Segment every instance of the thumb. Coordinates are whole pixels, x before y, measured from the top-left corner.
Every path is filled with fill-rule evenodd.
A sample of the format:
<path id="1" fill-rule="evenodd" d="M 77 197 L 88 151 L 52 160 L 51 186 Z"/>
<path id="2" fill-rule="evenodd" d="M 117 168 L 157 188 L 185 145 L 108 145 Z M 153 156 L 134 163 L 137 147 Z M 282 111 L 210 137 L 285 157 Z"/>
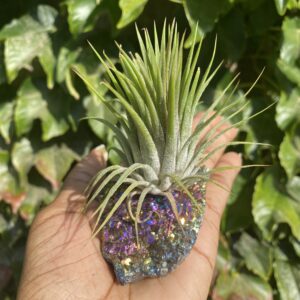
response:
<path id="1" fill-rule="evenodd" d="M 70 204 L 70 202 L 83 202 L 84 198 L 83 192 L 90 181 L 100 170 L 106 167 L 108 155 L 103 145 L 102 145 L 95 148 L 73 168 L 65 180 L 61 191 L 59 195 L 55 201 L 55 204 L 66 205 Z"/>

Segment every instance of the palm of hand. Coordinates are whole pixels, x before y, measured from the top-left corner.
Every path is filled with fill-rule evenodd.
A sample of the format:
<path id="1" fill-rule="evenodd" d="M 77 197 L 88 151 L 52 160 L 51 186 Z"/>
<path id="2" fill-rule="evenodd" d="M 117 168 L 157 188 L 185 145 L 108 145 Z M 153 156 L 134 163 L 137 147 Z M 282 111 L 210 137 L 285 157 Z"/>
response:
<path id="1" fill-rule="evenodd" d="M 228 192 L 212 184 L 208 184 L 207 191 L 207 207 L 203 223 L 196 243 L 191 253 L 177 269 L 164 278 L 148 279 L 126 286 L 121 286 L 115 281 L 114 274 L 101 255 L 99 248 L 99 241 L 91 238 L 91 229 L 88 217 L 81 214 L 79 208 L 84 200 L 82 193 L 87 183 L 98 170 L 106 164 L 101 151 L 95 150 L 74 168 L 66 180 L 62 191 L 56 200 L 39 214 L 32 225 L 28 241 L 24 266 L 18 296 L 19 300 L 50 299 L 150 299 L 206 299 L 208 294 L 212 278 L 218 243 L 220 219 L 226 203 Z M 220 150 L 207 161 L 207 166 L 211 168 L 218 166 L 241 166 L 240 156 L 232 152 L 225 154 Z M 214 175 L 214 179 L 230 189 L 238 170 L 232 169 Z M 227 134 L 218 139 L 212 148 L 232 140 L 236 134 L 236 130 L 229 130 Z"/>

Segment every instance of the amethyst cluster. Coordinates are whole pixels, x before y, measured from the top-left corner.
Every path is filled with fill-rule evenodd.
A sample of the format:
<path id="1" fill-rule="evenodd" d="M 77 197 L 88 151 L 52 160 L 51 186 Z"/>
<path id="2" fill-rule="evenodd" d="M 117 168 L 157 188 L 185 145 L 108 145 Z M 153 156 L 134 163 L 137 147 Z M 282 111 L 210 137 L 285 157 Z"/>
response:
<path id="1" fill-rule="evenodd" d="M 205 185 L 198 183 L 191 186 L 190 191 L 198 202 L 197 207 L 185 192 L 176 189 L 172 193 L 176 201 L 179 215 L 179 221 L 176 217 L 167 198 L 160 195 L 147 195 L 143 203 L 140 217 L 141 221 L 138 225 L 138 238 L 137 240 L 135 224 L 130 216 L 127 203 L 123 203 L 105 226 L 101 232 L 101 248 L 103 256 L 108 262 L 112 264 L 118 281 L 122 284 L 130 283 L 146 277 L 158 277 L 163 276 L 176 268 L 190 252 L 196 240 L 197 236 L 202 221 L 205 205 Z M 137 209 L 138 195 L 131 198 L 131 207 L 133 212 Z M 119 198 L 117 195 L 115 201 Z"/>

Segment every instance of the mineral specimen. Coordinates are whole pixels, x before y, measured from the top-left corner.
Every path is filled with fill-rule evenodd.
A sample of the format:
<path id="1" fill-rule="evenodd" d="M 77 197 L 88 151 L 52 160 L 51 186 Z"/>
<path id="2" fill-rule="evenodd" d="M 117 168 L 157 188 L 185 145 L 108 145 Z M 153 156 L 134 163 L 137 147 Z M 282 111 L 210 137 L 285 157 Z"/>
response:
<path id="1" fill-rule="evenodd" d="M 138 234 L 136 230 L 135 224 L 130 216 L 130 212 L 127 204 L 123 202 L 111 219 L 105 226 L 101 232 L 101 242 L 102 254 L 107 261 L 112 264 L 118 281 L 122 284 L 130 283 L 146 277 L 156 277 L 163 276 L 176 268 L 190 252 L 196 240 L 199 229 L 202 221 L 205 204 L 205 185 L 200 183 L 192 185 L 190 190 L 199 205 L 195 205 L 187 194 L 179 190 L 173 190 L 173 196 L 176 200 L 179 219 L 178 221 L 167 198 L 161 195 L 148 195 L 143 202 L 140 218 L 142 222 L 138 224 Z M 131 200 L 131 209 L 134 211 L 136 209 L 138 197 L 134 195 Z"/>

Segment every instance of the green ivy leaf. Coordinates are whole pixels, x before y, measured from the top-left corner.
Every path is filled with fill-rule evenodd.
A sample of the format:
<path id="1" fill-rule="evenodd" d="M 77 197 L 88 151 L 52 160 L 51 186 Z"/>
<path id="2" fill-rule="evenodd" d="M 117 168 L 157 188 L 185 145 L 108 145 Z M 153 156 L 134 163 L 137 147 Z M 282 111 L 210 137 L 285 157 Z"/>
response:
<path id="1" fill-rule="evenodd" d="M 217 26 L 217 32 L 219 39 L 219 47 L 222 52 L 224 51 L 227 57 L 233 61 L 236 61 L 240 59 L 245 49 L 246 45 L 246 41 L 244 17 L 243 12 L 239 9 L 232 9 L 227 15 L 220 19 Z M 237 44 L 240 47 L 236 47 Z"/>
<path id="2" fill-rule="evenodd" d="M 57 10 L 52 7 L 48 5 L 38 5 L 37 8 L 36 13 L 36 17 L 41 24 L 42 24 L 44 28 L 50 31 L 55 31 L 56 29 L 54 25 L 55 22 L 58 15 L 58 14 Z"/>
<path id="3" fill-rule="evenodd" d="M 187 0 L 183 2 L 185 13 L 189 23 L 192 31 L 187 41 L 185 46 L 189 47 L 191 44 L 198 24 L 198 30 L 197 28 L 198 36 L 199 41 L 206 33 L 211 31 L 214 27 L 216 23 L 220 16 L 225 15 L 229 11 L 232 6 L 232 1 L 228 0 Z"/>
<path id="4" fill-rule="evenodd" d="M 149 0 L 119 0 L 119 5 L 122 11 L 122 14 L 120 19 L 117 24 L 117 28 L 121 29 L 128 25 L 130 23 L 137 19 L 139 15 L 143 12 L 145 6 L 148 1 Z"/>
<path id="5" fill-rule="evenodd" d="M 49 196 L 49 192 L 44 188 L 32 185 L 29 185 L 27 189 L 26 197 L 23 201 L 20 208 L 20 213 L 23 219 L 24 219 L 29 223 L 31 223 L 33 219 L 39 208 L 39 206 L 43 201 L 43 200 Z"/>
<path id="6" fill-rule="evenodd" d="M 78 155 L 67 147 L 68 146 L 63 145 L 59 147 L 55 145 L 48 148 L 43 149 L 38 152 L 35 157 L 35 165 L 40 174 L 46 179 L 50 182 L 54 190 L 57 190 L 60 186 L 62 180 L 68 171 L 72 163 L 75 159 L 79 159 Z"/>
<path id="7" fill-rule="evenodd" d="M 300 256 L 300 240 L 298 240 L 292 236 L 291 237 L 290 235 L 289 240 L 293 247 L 295 252 L 298 256 L 299 258 Z M 298 281 L 299 283 L 300 281 L 300 280 Z"/>
<path id="8" fill-rule="evenodd" d="M 290 94 L 288 95 L 284 92 L 282 92 L 280 98 L 279 102 L 276 107 L 276 121 L 279 127 L 283 130 L 284 130 L 295 121 L 300 123 L 300 88 L 294 88 Z"/>
<path id="9" fill-rule="evenodd" d="M 283 16 L 285 13 L 287 9 L 287 4 L 289 0 L 274 0 L 276 5 L 277 10 L 279 14 L 279 15 Z"/>
<path id="10" fill-rule="evenodd" d="M 11 205 L 13 212 L 16 213 L 25 197 L 25 192 L 20 189 L 15 178 L 10 171 L 9 167 L 9 163 L 10 157 L 9 152 L 4 150 L 0 150 L 0 179 L 1 177 L 0 184 L 0 200 L 4 200 Z"/>
<path id="11" fill-rule="evenodd" d="M 100 2 L 99 0 L 69 0 L 65 3 L 67 4 L 68 14 L 68 21 L 70 30 L 73 35 L 76 36 L 81 33 L 85 31 L 85 26 L 87 22 L 88 19 L 96 7 Z"/>
<path id="12" fill-rule="evenodd" d="M 288 260 L 283 259 L 282 255 L 277 255 L 277 256 L 274 262 L 274 273 L 276 281 L 280 294 L 282 300 L 289 300 L 300 299 L 300 293 L 299 282 L 300 281 L 296 280 L 292 265 Z"/>
<path id="13" fill-rule="evenodd" d="M 22 138 L 19 142 L 17 142 L 13 145 L 12 154 L 12 163 L 14 167 L 18 172 L 20 180 L 20 183 L 22 187 L 26 188 L 28 183 L 27 178 L 27 174 L 33 165 L 34 161 L 34 157 L 33 152 L 30 141 L 26 138 Z"/>
<path id="14" fill-rule="evenodd" d="M 28 15 L 25 15 L 21 17 L 22 18 L 12 20 L 11 22 L 3 27 L 0 32 L 0 40 L 5 40 L 7 39 L 17 37 L 26 34 L 26 32 L 34 32 L 38 33 L 41 29 L 42 31 L 44 30 L 40 28 L 40 30 L 38 28 L 38 22 Z"/>
<path id="15" fill-rule="evenodd" d="M 273 233 L 277 228 L 280 223 L 287 223 L 290 227 L 293 234 L 296 238 L 300 239 L 300 215 L 297 210 L 295 202 L 280 190 L 281 183 L 280 180 L 282 177 L 277 166 L 273 166 L 257 177 L 253 199 L 253 204 L 252 212 L 256 223 L 262 231 L 264 238 L 269 241 L 272 239 Z"/>
<path id="16" fill-rule="evenodd" d="M 300 170 L 300 148 L 297 148 L 297 144 L 294 141 L 293 137 L 289 134 L 287 133 L 284 138 L 280 146 L 279 155 L 281 165 L 283 166 L 289 178 L 291 178 L 297 174 Z"/>
<path id="17" fill-rule="evenodd" d="M 254 1 L 248 0 L 242 2 L 250 3 L 255 7 L 248 15 L 247 18 L 247 34 L 252 35 L 261 35 L 266 34 L 266 37 L 269 37 L 269 32 L 268 30 L 278 22 L 281 22 L 277 12 L 273 1 L 258 0 Z M 263 43 L 268 40 L 261 36 L 260 37 L 260 42 Z M 257 45 L 252 45 L 256 48 L 256 49 Z M 272 54 L 275 52 L 267 52 Z"/>
<path id="18" fill-rule="evenodd" d="M 75 63 L 78 57 L 81 52 L 81 48 L 79 48 L 74 51 L 73 51 L 66 47 L 61 47 L 58 57 L 56 73 L 56 76 L 57 82 L 61 83 L 65 80 L 67 71 L 69 70 L 71 66 Z"/>
<path id="19" fill-rule="evenodd" d="M 101 118 L 112 121 L 114 120 L 114 116 L 112 114 L 103 103 L 101 103 L 94 97 L 90 96 L 86 96 L 84 100 L 84 107 L 86 108 L 87 116 L 88 117 L 96 117 Z M 100 122 L 95 120 L 89 119 L 88 121 L 89 125 L 93 131 L 99 138 L 103 140 L 107 140 L 109 135 L 113 134 L 112 133 L 108 128 L 107 126 Z"/>
<path id="20" fill-rule="evenodd" d="M 40 63 L 45 72 L 47 76 L 47 87 L 50 89 L 52 89 L 54 85 L 54 76 L 55 62 L 55 58 L 52 49 L 50 40 L 49 37 L 47 41 L 48 45 L 49 46 L 44 46 L 43 48 L 38 55 Z"/>
<path id="21" fill-rule="evenodd" d="M 285 17 L 282 26 L 283 36 L 283 40 L 280 53 L 280 58 L 286 62 L 290 64 L 294 64 L 299 57 L 300 55 L 300 18 L 293 18 Z"/>
<path id="22" fill-rule="evenodd" d="M 277 62 L 277 65 L 281 72 L 292 82 L 300 86 L 300 71 L 299 67 L 292 65 L 288 63 L 281 59 L 280 58 Z"/>
<path id="23" fill-rule="evenodd" d="M 275 106 L 273 106 L 263 113 L 248 121 L 247 125 L 247 129 L 249 136 L 249 140 L 247 136 L 247 141 L 256 142 L 267 143 L 273 145 L 277 145 L 281 142 L 283 134 L 281 130 L 277 126 L 275 119 Z M 244 114 L 244 117 L 257 113 L 264 109 L 272 103 L 272 101 L 270 98 L 259 96 L 251 97 L 251 104 Z M 249 146 L 250 149 L 255 148 L 263 149 L 263 147 L 254 145 Z M 264 125 L 268 124 L 268 126 Z M 264 130 L 261 129 L 264 128 Z"/>
<path id="24" fill-rule="evenodd" d="M 53 80 L 53 75 L 55 64 L 55 60 L 50 39 L 47 32 L 55 30 L 53 24 L 56 15 L 54 9 L 49 6 L 38 6 L 36 14 L 37 16 L 26 15 L 18 19 L 14 20 L 3 28 L 0 32 L 0 41 L 4 39 L 5 48 L 4 52 L 7 77 L 10 84 L 17 76 L 19 71 L 23 68 L 31 70 L 31 63 L 34 58 L 38 57 L 47 77 L 48 88 L 52 88 L 54 83 Z"/>
<path id="25" fill-rule="evenodd" d="M 68 114 L 68 103 L 62 94 L 61 96 L 57 90 L 52 93 L 42 86 L 38 89 L 29 78 L 22 85 L 18 91 L 15 113 L 14 118 L 16 126 L 16 131 L 18 136 L 28 133 L 31 129 L 35 119 L 41 119 L 43 134 L 42 139 L 45 141 L 49 140 L 54 137 L 62 135 L 69 129 L 69 126 L 66 117 Z"/>
<path id="26" fill-rule="evenodd" d="M 0 133 L 4 139 L 7 144 L 10 144 L 11 141 L 10 134 L 11 125 L 13 117 L 14 103 L 12 102 L 7 102 L 5 103 L 1 103 L 0 106 Z"/>
<path id="27" fill-rule="evenodd" d="M 254 171 L 244 169 L 239 175 L 236 180 L 232 189 L 230 200 L 226 208 L 225 213 L 222 219 L 222 231 L 228 233 L 236 232 L 248 227 L 253 223 L 253 218 L 251 213 L 251 209 L 252 197 L 254 187 L 254 181 L 249 179 L 254 176 L 250 173 Z"/>
<path id="28" fill-rule="evenodd" d="M 243 233 L 238 241 L 235 246 L 240 255 L 244 258 L 247 268 L 254 273 L 259 276 L 263 279 L 267 281 L 271 275 L 272 269 L 272 259 L 273 261 L 271 249 L 270 247 L 259 242 L 246 233 Z"/>
<path id="29" fill-rule="evenodd" d="M 73 84 L 72 75 L 72 69 L 71 71 L 72 66 L 76 61 L 78 57 L 81 52 L 81 48 L 77 49 L 74 51 L 72 51 L 66 47 L 62 47 L 59 53 L 57 62 L 56 77 L 57 82 L 61 83 L 65 81 L 66 85 L 67 88 L 69 92 L 74 98 L 78 100 L 80 97 L 79 93 L 78 93 Z"/>
<path id="30" fill-rule="evenodd" d="M 242 299 L 271 300 L 272 298 L 272 292 L 271 288 L 268 283 L 258 277 L 242 273 L 238 273 L 234 271 L 232 272 L 222 272 L 219 276 L 217 280 L 217 284 L 213 290 L 213 299 Z"/>
<path id="31" fill-rule="evenodd" d="M 283 16 L 286 12 L 287 10 L 294 9 L 298 9 L 300 8 L 300 4 L 299 1 L 295 0 L 274 0 L 275 2 L 276 7 L 279 15 Z"/>
<path id="32" fill-rule="evenodd" d="M 288 193 L 296 200 L 300 203 L 300 176 L 293 176 L 288 182 L 286 186 L 287 190 Z"/>
<path id="33" fill-rule="evenodd" d="M 40 117 L 40 115 L 44 112 L 46 108 L 46 104 L 41 95 L 37 90 L 33 84 L 31 80 L 27 79 L 22 85 L 18 91 L 15 112 L 14 117 L 16 128 L 17 137 L 27 133 L 31 130 L 34 120 Z"/>

